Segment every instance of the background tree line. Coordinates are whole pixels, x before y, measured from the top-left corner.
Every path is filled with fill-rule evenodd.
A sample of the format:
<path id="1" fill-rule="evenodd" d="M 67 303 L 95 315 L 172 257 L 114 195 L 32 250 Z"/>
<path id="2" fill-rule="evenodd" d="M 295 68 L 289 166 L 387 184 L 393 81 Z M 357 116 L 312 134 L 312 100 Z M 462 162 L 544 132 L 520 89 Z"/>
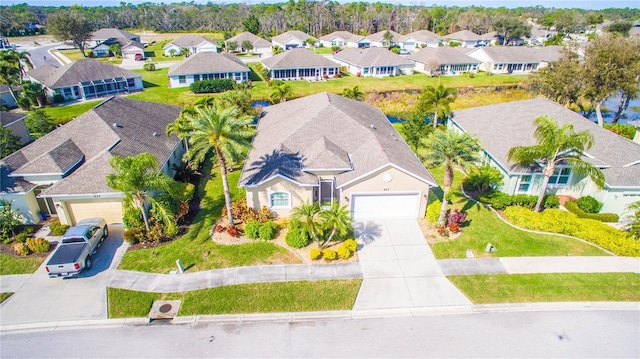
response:
<path id="1" fill-rule="evenodd" d="M 49 16 L 61 10 L 71 10 L 83 14 L 93 28 L 141 28 L 163 32 L 197 31 L 234 33 L 245 29 L 269 37 L 290 29 L 298 29 L 317 36 L 340 30 L 363 34 L 373 33 L 385 29 L 391 29 L 401 33 L 406 33 L 421 29 L 426 29 L 442 35 L 460 30 L 468 30 L 478 33 L 485 33 L 493 30 L 507 19 L 521 19 L 533 18 L 546 27 L 554 26 L 564 32 L 580 31 L 607 20 L 631 20 L 640 18 L 640 9 L 634 8 L 597 10 L 544 8 L 540 6 L 510 9 L 504 8 L 426 6 L 355 2 L 342 4 L 335 1 L 324 1 L 290 0 L 285 3 L 248 5 L 244 4 L 210 4 L 203 5 L 187 2 L 172 4 L 161 4 L 145 3 L 137 5 L 121 2 L 120 6 L 104 7 L 83 7 L 75 5 L 70 7 L 41 7 L 22 4 L 0 7 L 0 34 L 14 36 L 28 23 L 47 26 Z"/>

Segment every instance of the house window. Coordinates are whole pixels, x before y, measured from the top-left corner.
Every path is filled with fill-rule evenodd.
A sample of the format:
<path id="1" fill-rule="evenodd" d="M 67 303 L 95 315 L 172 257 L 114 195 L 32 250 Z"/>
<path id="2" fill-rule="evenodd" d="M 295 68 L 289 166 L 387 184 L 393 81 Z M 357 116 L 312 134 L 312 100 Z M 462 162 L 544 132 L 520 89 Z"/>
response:
<path id="1" fill-rule="evenodd" d="M 193 76 L 193 81 L 195 82 L 200 81 L 200 75 L 198 74 L 194 75 Z"/>
<path id="2" fill-rule="evenodd" d="M 183 76 L 178 76 L 178 80 L 180 84 L 185 84 L 186 82 L 186 76 L 182 75 Z"/>
<path id="3" fill-rule="evenodd" d="M 532 175 L 524 175 L 520 177 L 520 182 L 518 186 L 518 192 L 523 193 L 528 193 L 532 180 Z"/>
<path id="4" fill-rule="evenodd" d="M 135 79 L 133 78 L 128 78 L 127 81 L 127 86 L 130 87 L 135 87 Z"/>
<path id="5" fill-rule="evenodd" d="M 567 186 L 570 178 L 571 172 L 570 168 L 566 167 L 562 167 L 560 168 L 556 168 L 553 175 L 550 177 L 549 181 L 549 185 L 552 186 Z"/>
<path id="6" fill-rule="evenodd" d="M 270 195 L 270 207 L 273 208 L 290 208 L 291 206 L 290 194 L 286 192 L 275 192 Z"/>

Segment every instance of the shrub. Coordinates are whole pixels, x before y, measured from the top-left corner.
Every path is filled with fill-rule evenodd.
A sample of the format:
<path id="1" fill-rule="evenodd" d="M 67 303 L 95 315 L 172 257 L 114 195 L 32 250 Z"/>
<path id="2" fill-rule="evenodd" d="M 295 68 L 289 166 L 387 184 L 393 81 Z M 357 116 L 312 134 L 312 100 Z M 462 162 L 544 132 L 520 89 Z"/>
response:
<path id="1" fill-rule="evenodd" d="M 636 257 L 640 256 L 640 242 L 628 236 L 625 232 L 603 223 L 592 219 L 583 219 L 579 218 L 573 213 L 556 209 L 549 209 L 539 213 L 522 207 L 514 206 L 506 209 L 503 214 L 505 218 L 515 225 L 528 229 L 569 235 L 580 238 L 606 249 L 618 255 Z"/>
<path id="2" fill-rule="evenodd" d="M 349 240 L 344 241 L 343 245 L 353 253 L 355 253 L 357 250 L 358 244 L 356 240 L 352 239 L 347 239 Z"/>
<path id="3" fill-rule="evenodd" d="M 262 206 L 258 212 L 256 216 L 257 221 L 261 224 L 263 224 L 269 221 L 272 215 L 271 210 L 266 206 Z"/>
<path id="4" fill-rule="evenodd" d="M 612 213 L 588 213 L 583 210 L 579 207 L 578 201 L 567 201 L 564 206 L 567 210 L 575 214 L 579 218 L 584 218 L 596 220 L 603 222 L 619 222 L 619 215 Z"/>
<path id="5" fill-rule="evenodd" d="M 64 96 L 61 94 L 60 94 L 57 93 L 53 95 L 52 99 L 54 103 L 61 103 L 65 101 L 66 100 Z"/>
<path id="6" fill-rule="evenodd" d="M 220 224 L 217 224 L 215 228 L 215 232 L 220 233 L 224 232 L 226 229 L 227 228 Z"/>
<path id="7" fill-rule="evenodd" d="M 317 248 L 312 248 L 310 252 L 310 258 L 314 260 L 320 259 L 322 256 L 322 252 L 321 250 Z"/>
<path id="8" fill-rule="evenodd" d="M 277 230 L 278 226 L 272 221 L 267 221 L 259 227 L 259 238 L 262 240 L 269 240 L 273 239 Z"/>
<path id="9" fill-rule="evenodd" d="M 145 241 L 146 240 L 145 235 L 145 228 L 141 228 L 137 227 L 139 228 L 130 228 L 125 230 L 123 234 L 124 240 L 131 245 L 134 245 Z"/>
<path id="10" fill-rule="evenodd" d="M 50 224 L 50 229 L 51 233 L 55 236 L 60 236 L 64 235 L 64 234 L 70 226 L 61 224 L 58 220 L 54 221 Z"/>
<path id="11" fill-rule="evenodd" d="M 155 224 L 150 225 L 150 227 L 148 231 L 147 231 L 143 241 L 141 241 L 142 243 L 147 242 L 152 243 L 156 243 L 161 241 L 165 238 L 165 234 L 163 229 L 163 225 L 159 223 L 155 223 Z"/>
<path id="12" fill-rule="evenodd" d="M 284 84 L 284 82 L 285 81 L 276 79 L 268 82 L 268 87 L 277 87 Z"/>
<path id="13" fill-rule="evenodd" d="M 227 227 L 227 232 L 230 236 L 235 237 L 237 237 L 240 233 L 239 228 L 233 225 L 231 225 Z"/>
<path id="14" fill-rule="evenodd" d="M 235 82 L 231 79 L 208 79 L 194 82 L 190 84 L 190 90 L 195 93 L 218 93 L 230 90 L 233 90 Z"/>
<path id="15" fill-rule="evenodd" d="M 436 223 L 440 214 L 440 211 L 442 206 L 442 202 L 439 200 L 435 200 L 427 206 L 426 217 L 427 221 L 431 223 Z"/>
<path id="16" fill-rule="evenodd" d="M 26 244 L 30 251 L 37 253 L 45 253 L 49 251 L 50 249 L 50 244 L 47 240 L 43 238 L 39 238 L 35 239 L 34 238 L 30 238 L 26 240 Z"/>
<path id="17" fill-rule="evenodd" d="M 467 213 L 461 212 L 456 208 L 453 213 L 450 213 L 448 218 L 447 223 L 451 224 L 455 224 L 459 226 L 463 225 L 466 221 Z"/>
<path id="18" fill-rule="evenodd" d="M 605 123 L 604 128 L 630 140 L 633 140 L 634 137 L 636 132 L 636 128 L 634 125 L 626 124 L 622 124 L 618 123 L 614 124 L 609 124 Z"/>
<path id="19" fill-rule="evenodd" d="M 143 65 L 143 69 L 146 71 L 156 71 L 156 67 L 154 63 L 146 63 Z"/>
<path id="20" fill-rule="evenodd" d="M 342 74 L 340 73 L 336 73 L 335 76 L 335 78 L 341 78 L 342 76 Z"/>
<path id="21" fill-rule="evenodd" d="M 332 261 L 336 259 L 337 257 L 337 252 L 331 249 L 326 249 L 324 250 L 323 251 L 323 257 L 328 261 Z"/>
<path id="22" fill-rule="evenodd" d="M 448 227 L 448 230 L 452 233 L 456 233 L 460 231 L 460 226 L 456 223 L 450 223 Z"/>
<path id="23" fill-rule="evenodd" d="M 577 206 L 584 212 L 593 214 L 595 213 L 599 213 L 603 205 L 604 204 L 591 196 L 584 196 L 586 197 L 582 197 L 577 200 Z"/>
<path id="24" fill-rule="evenodd" d="M 15 240 L 22 243 L 26 241 L 29 236 L 29 234 L 24 231 L 20 233 L 19 233 L 15 236 Z"/>
<path id="25" fill-rule="evenodd" d="M 338 50 L 340 50 L 340 46 L 334 45 L 335 46 L 331 46 L 331 50 L 334 52 Z"/>
<path id="26" fill-rule="evenodd" d="M 345 260 L 351 257 L 352 253 L 344 244 L 343 244 L 339 246 L 337 250 L 338 257 Z"/>
<path id="27" fill-rule="evenodd" d="M 290 246 L 294 248 L 302 248 L 308 245 L 309 241 L 309 237 L 307 233 L 300 226 L 300 222 L 297 220 L 292 220 L 289 225 L 289 230 L 285 237 L 285 242 Z"/>
<path id="28" fill-rule="evenodd" d="M 472 167 L 469 172 L 468 176 L 463 181 L 463 189 L 466 191 L 470 191 L 487 192 L 493 188 L 500 187 L 503 183 L 503 175 L 499 169 L 488 164 L 486 164 L 479 167 Z"/>
<path id="29" fill-rule="evenodd" d="M 492 192 L 485 195 L 479 195 L 477 199 L 483 203 L 490 204 L 495 210 L 503 210 L 510 206 L 522 206 L 530 209 L 534 209 L 537 202 L 538 197 L 533 195 L 519 194 L 515 195 L 511 195 L 501 192 Z M 557 196 L 553 195 L 545 195 L 542 204 L 544 209 L 555 208 L 559 205 L 559 200 Z"/>
<path id="30" fill-rule="evenodd" d="M 15 242 L 12 245 L 12 249 L 13 249 L 15 253 L 21 256 L 27 256 L 30 252 L 29 247 L 25 244 L 27 243 Z"/>
<path id="31" fill-rule="evenodd" d="M 257 239 L 259 236 L 260 223 L 256 220 L 251 220 L 245 224 L 244 231 L 246 236 L 251 239 Z"/>
<path id="32" fill-rule="evenodd" d="M 448 237 L 449 235 L 449 231 L 447 227 L 448 226 L 442 225 L 437 228 L 437 230 L 438 234 L 443 237 Z"/>

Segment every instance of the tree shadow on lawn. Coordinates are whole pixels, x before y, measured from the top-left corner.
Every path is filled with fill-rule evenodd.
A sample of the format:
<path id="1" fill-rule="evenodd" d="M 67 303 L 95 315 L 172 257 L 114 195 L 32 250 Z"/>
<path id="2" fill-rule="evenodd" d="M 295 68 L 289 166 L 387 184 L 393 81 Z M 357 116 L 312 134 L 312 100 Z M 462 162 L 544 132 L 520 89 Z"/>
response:
<path id="1" fill-rule="evenodd" d="M 142 83 L 143 81 L 143 87 L 145 88 L 149 88 L 158 87 L 159 85 L 154 83 L 143 80 Z"/>

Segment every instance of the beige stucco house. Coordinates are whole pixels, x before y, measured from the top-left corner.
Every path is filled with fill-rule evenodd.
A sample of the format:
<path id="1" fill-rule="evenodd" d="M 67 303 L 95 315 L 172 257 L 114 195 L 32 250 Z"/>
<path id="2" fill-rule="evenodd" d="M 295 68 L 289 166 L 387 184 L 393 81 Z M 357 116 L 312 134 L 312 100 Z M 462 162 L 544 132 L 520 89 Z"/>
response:
<path id="1" fill-rule="evenodd" d="M 352 218 L 416 218 L 424 216 L 430 188 L 438 185 L 385 116 L 378 108 L 333 94 L 324 92 L 265 108 L 259 121 L 252 148 L 244 165 L 239 185 L 245 188 L 248 205 L 256 210 L 265 205 L 280 216 L 288 216 L 292 208 L 307 202 L 329 203 L 334 200 L 349 207 Z"/>
<path id="2" fill-rule="evenodd" d="M 14 209 L 18 209 L 24 216 L 27 223 L 38 223 L 41 219 L 41 214 L 59 218 L 61 223 L 73 225 L 83 218 L 102 217 L 109 223 L 122 223 L 122 199 L 124 195 L 106 185 L 106 176 L 114 171 L 108 162 L 113 155 L 126 157 L 148 152 L 157 157 L 161 172 L 173 176 L 172 164 L 180 163 L 184 148 L 183 143 L 174 135 L 167 137 L 165 133 L 166 125 L 178 118 L 181 107 L 119 98 L 110 98 L 91 110 L 6 157 L 0 160 L 0 199 L 11 201 Z"/>

